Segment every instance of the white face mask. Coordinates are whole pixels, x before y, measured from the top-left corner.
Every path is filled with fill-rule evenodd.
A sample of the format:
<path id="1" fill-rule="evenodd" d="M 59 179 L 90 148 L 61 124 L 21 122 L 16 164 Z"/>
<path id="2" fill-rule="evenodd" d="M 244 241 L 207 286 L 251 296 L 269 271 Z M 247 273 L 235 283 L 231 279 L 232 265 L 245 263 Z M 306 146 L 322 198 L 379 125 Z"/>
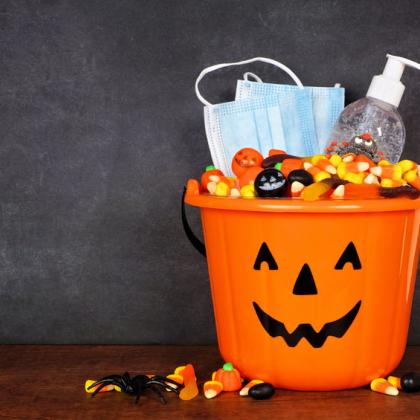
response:
<path id="1" fill-rule="evenodd" d="M 216 167 L 220 169 L 227 175 L 231 175 L 231 162 L 234 155 L 240 148 L 249 147 L 257 149 L 265 156 L 271 148 L 284 150 L 291 154 L 302 156 L 312 155 L 318 153 L 318 144 L 315 127 L 311 92 L 304 88 L 297 76 L 288 68 L 279 62 L 266 58 L 259 57 L 239 62 L 221 64 L 205 68 L 197 78 L 195 86 L 197 97 L 205 105 L 204 112 L 206 134 L 213 162 Z M 283 70 L 290 75 L 297 85 L 294 89 L 286 89 L 281 92 L 271 95 L 263 95 L 256 97 L 251 97 L 220 104 L 212 105 L 202 96 L 197 85 L 206 74 L 224 67 L 240 65 L 259 61 L 269 63 Z"/>
<path id="2" fill-rule="evenodd" d="M 304 87 L 304 89 L 309 91 L 311 95 L 314 120 L 318 144 L 318 149 L 317 153 L 324 153 L 327 146 L 332 129 L 337 119 L 344 107 L 344 96 L 345 90 L 338 84 L 334 87 Z M 282 95 L 283 90 L 295 90 L 299 87 L 292 85 L 285 85 L 269 83 L 263 83 L 260 77 L 252 73 L 248 72 L 244 74 L 244 80 L 238 80 L 237 85 L 235 100 L 265 96 Z M 250 77 L 254 78 L 258 82 L 249 81 Z"/>

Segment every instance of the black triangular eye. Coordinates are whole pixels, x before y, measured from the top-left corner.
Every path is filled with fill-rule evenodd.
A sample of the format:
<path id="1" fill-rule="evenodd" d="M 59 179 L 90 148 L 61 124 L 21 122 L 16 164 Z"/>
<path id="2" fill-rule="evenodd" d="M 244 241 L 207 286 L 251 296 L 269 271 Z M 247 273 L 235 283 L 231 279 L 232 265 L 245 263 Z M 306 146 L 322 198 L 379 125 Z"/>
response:
<path id="1" fill-rule="evenodd" d="M 255 261 L 254 266 L 253 265 L 254 270 L 260 270 L 261 268 L 261 264 L 262 262 L 266 262 L 268 264 L 269 270 L 277 270 L 278 268 L 277 264 L 268 247 L 266 243 L 264 241 L 261 246 Z"/>
<path id="2" fill-rule="evenodd" d="M 346 248 L 338 261 L 335 266 L 336 271 L 337 270 L 342 270 L 344 266 L 348 262 L 352 264 L 354 270 L 359 270 L 362 268 L 360 260 L 357 251 L 353 242 L 350 242 Z"/>

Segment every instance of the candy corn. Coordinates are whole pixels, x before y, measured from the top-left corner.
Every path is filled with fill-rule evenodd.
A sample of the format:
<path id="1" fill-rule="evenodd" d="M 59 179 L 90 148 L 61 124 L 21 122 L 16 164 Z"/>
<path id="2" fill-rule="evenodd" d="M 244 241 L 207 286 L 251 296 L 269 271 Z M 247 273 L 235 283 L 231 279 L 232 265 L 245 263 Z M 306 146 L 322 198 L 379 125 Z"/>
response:
<path id="1" fill-rule="evenodd" d="M 189 400 L 195 398 L 198 394 L 198 390 L 195 373 L 193 366 L 191 364 L 187 364 L 182 370 L 178 372 L 183 378 L 184 386 L 181 390 L 179 395 L 180 399 L 185 400 Z"/>
<path id="2" fill-rule="evenodd" d="M 382 378 L 376 378 L 378 379 L 374 379 L 371 383 L 370 386 L 373 391 L 381 393 L 392 396 L 396 396 L 400 393 L 399 392 L 397 388 L 393 386 L 386 380 Z"/>
<path id="3" fill-rule="evenodd" d="M 100 386 L 98 385 L 94 387 L 90 388 L 89 387 L 97 381 L 93 380 L 86 380 L 85 385 L 85 391 L 88 393 L 92 393 Z M 114 390 L 114 385 L 110 384 L 112 385 L 107 385 L 100 390 L 99 392 L 109 392 Z M 120 387 L 115 387 L 118 388 Z"/>
<path id="4" fill-rule="evenodd" d="M 330 161 L 328 159 L 324 158 L 320 159 L 319 159 L 315 165 L 323 171 L 324 171 L 330 174 L 336 174 L 337 172 L 337 171 L 334 165 L 332 165 Z"/>
<path id="5" fill-rule="evenodd" d="M 251 198 L 256 197 L 256 193 L 254 187 L 254 186 L 249 184 L 244 186 L 240 189 L 240 195 L 245 198 Z"/>
<path id="6" fill-rule="evenodd" d="M 414 170 L 417 168 L 417 164 L 414 162 L 410 160 L 403 160 L 397 163 L 397 164 L 401 169 L 403 174 L 409 171 Z"/>
<path id="7" fill-rule="evenodd" d="M 329 159 L 330 163 L 335 167 L 337 167 L 342 161 L 342 157 L 340 155 L 336 154 L 334 155 L 332 155 Z"/>
<path id="8" fill-rule="evenodd" d="M 332 195 L 333 198 L 362 199 L 367 199 L 380 197 L 379 189 L 379 185 L 375 184 L 355 184 L 349 183 L 347 184 L 338 186 L 334 191 Z"/>
<path id="9" fill-rule="evenodd" d="M 242 396 L 247 396 L 250 388 L 253 386 L 264 382 L 262 380 L 254 379 L 249 382 L 240 390 L 239 395 Z"/>
<path id="10" fill-rule="evenodd" d="M 371 173 L 379 177 L 394 180 L 400 180 L 402 177 L 402 170 L 400 166 L 396 165 L 390 165 L 386 166 L 379 166 L 371 167 L 370 170 Z"/>
<path id="11" fill-rule="evenodd" d="M 215 397 L 220 394 L 223 390 L 223 384 L 219 381 L 211 380 L 213 381 L 206 381 L 203 387 L 204 394 L 207 399 L 210 399 Z"/>
<path id="12" fill-rule="evenodd" d="M 296 181 L 294 181 L 291 185 L 291 196 L 294 197 L 300 197 L 301 193 L 305 186 L 300 182 Z"/>

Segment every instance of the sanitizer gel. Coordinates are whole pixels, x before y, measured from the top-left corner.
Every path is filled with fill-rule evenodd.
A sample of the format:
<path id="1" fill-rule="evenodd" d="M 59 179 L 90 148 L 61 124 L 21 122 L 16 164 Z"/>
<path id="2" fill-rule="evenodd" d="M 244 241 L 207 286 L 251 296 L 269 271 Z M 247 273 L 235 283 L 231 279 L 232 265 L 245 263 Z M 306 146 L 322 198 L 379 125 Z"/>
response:
<path id="1" fill-rule="evenodd" d="M 368 133 L 376 140 L 379 150 L 383 152 L 386 159 L 394 163 L 399 160 L 405 143 L 405 128 L 400 114 L 397 109 L 405 89 L 400 79 L 406 65 L 420 70 L 420 64 L 404 58 L 387 54 L 388 60 L 382 74 L 374 76 L 367 93 L 366 97 L 354 102 L 346 107 L 340 115 L 332 131 L 330 141 L 347 141 L 357 135 Z"/>

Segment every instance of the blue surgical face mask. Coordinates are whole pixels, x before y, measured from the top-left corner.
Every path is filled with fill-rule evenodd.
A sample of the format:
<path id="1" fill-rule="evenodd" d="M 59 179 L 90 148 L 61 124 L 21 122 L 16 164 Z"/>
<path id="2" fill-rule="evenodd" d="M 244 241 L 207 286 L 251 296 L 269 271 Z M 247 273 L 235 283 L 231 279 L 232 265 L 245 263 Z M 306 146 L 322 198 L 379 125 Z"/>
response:
<path id="1" fill-rule="evenodd" d="M 210 150 L 214 165 L 227 175 L 231 175 L 231 162 L 235 153 L 242 148 L 251 147 L 260 151 L 263 155 L 267 155 L 270 148 L 286 150 L 288 153 L 300 156 L 309 156 L 318 152 L 318 145 L 315 128 L 311 92 L 303 88 L 301 82 L 293 72 L 282 64 L 268 58 L 256 58 L 237 63 L 223 64 L 210 67 L 202 71 L 196 82 L 196 93 L 201 102 L 205 105 L 204 114 L 206 133 Z M 254 61 L 263 61 L 273 64 L 287 72 L 298 85 L 295 89 L 285 90 L 280 93 L 236 100 L 232 102 L 212 105 L 202 97 L 198 89 L 198 84 L 204 75 L 216 69 L 229 66 L 249 63 Z"/>
<path id="2" fill-rule="evenodd" d="M 344 88 L 338 87 L 305 87 L 303 88 L 308 91 L 311 96 L 315 128 L 318 145 L 317 153 L 323 153 L 328 145 L 328 142 L 331 130 L 344 107 Z M 252 73 L 244 73 L 245 80 L 238 80 L 235 100 L 241 100 L 247 98 L 254 98 L 263 96 L 282 95 L 286 92 L 295 91 L 299 88 L 294 85 L 287 85 L 267 83 L 262 83 L 261 79 Z M 256 82 L 247 80 L 250 75 L 259 82 Z"/>

